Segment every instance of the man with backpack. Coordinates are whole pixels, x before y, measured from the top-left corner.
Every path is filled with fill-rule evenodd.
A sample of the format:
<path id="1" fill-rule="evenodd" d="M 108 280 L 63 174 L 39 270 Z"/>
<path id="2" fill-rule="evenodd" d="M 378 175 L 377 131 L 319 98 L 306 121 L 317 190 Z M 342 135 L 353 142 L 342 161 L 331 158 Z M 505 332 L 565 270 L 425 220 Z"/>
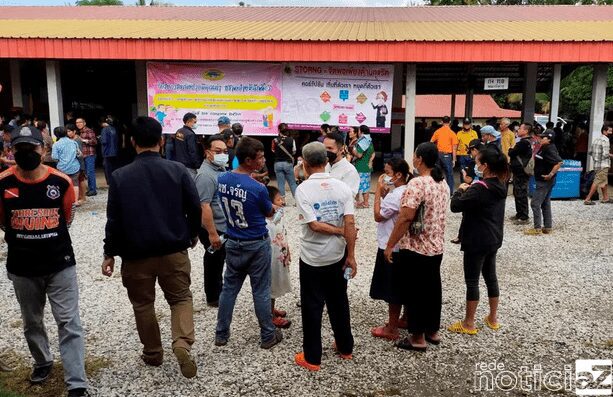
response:
<path id="1" fill-rule="evenodd" d="M 519 140 L 514 147 L 510 148 L 507 155 L 510 159 L 510 166 L 513 173 L 513 193 L 515 200 L 516 215 L 511 218 L 519 224 L 524 224 L 528 222 L 529 218 L 528 191 L 528 187 L 530 176 L 534 174 L 534 161 L 532 157 L 532 145 L 531 141 L 532 125 L 528 123 L 522 123 L 519 127 L 518 134 Z"/>
<path id="2" fill-rule="evenodd" d="M 273 140 L 271 149 L 274 155 L 274 169 L 278 184 L 278 187 L 282 197 L 285 198 L 285 181 L 289 185 L 292 196 L 295 196 L 297 185 L 294 174 L 293 166 L 294 164 L 294 156 L 296 152 L 296 144 L 293 138 L 289 136 L 289 130 L 286 123 L 280 123 L 278 127 L 278 137 Z"/>

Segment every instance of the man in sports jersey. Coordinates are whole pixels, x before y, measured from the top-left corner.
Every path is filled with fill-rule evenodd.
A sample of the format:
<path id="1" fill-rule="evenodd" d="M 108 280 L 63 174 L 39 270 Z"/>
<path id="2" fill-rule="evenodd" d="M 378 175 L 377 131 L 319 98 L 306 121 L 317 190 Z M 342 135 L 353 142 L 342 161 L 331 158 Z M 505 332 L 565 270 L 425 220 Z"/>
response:
<path id="1" fill-rule="evenodd" d="M 58 328 L 59 346 L 64 372 L 64 378 L 68 391 L 68 396 L 84 396 L 86 391 L 87 381 L 84 366 L 84 341 L 78 306 L 78 287 L 74 254 L 68 229 L 73 219 L 75 195 L 71 179 L 62 173 L 41 163 L 43 148 L 43 137 L 39 130 L 30 126 L 21 126 L 12 131 L 11 143 L 14 148 L 16 165 L 0 174 L 0 226 L 5 232 L 5 239 L 8 245 L 7 268 L 8 277 L 12 282 L 21 311 L 25 337 L 35 363 L 30 378 L 31 384 L 43 383 L 49 377 L 54 362 L 44 324 L 44 307 L 48 298 Z"/>
<path id="2" fill-rule="evenodd" d="M 282 333 L 273 325 L 270 305 L 271 295 L 271 246 L 266 225 L 266 217 L 273 215 L 274 209 L 265 186 L 252 178 L 250 174 L 262 168 L 265 161 L 263 144 L 258 140 L 248 137 L 243 137 L 236 149 L 239 167 L 231 172 L 221 174 L 218 179 L 218 192 L 227 223 L 226 262 L 222 291 L 219 299 L 218 320 L 216 330 L 215 345 L 222 346 L 227 344 L 230 334 L 230 328 L 235 301 L 248 274 L 250 280 L 256 315 L 260 326 L 261 348 L 268 349 L 279 343 L 283 338 Z"/>

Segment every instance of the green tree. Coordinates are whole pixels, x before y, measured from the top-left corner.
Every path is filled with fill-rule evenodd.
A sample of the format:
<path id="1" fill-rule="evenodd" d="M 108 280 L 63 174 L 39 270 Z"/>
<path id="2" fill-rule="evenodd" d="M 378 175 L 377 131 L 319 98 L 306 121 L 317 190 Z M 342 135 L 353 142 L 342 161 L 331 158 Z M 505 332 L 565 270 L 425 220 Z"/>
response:
<path id="1" fill-rule="evenodd" d="M 119 6 L 123 5 L 123 1 L 119 0 L 77 0 L 76 3 L 77 6 Z"/>
<path id="2" fill-rule="evenodd" d="M 591 108 L 592 87 L 593 77 L 593 68 L 590 66 L 581 66 L 576 69 L 567 76 L 561 81 L 560 98 L 560 113 L 563 117 L 574 118 L 581 115 L 589 115 Z M 607 94 L 605 104 L 605 109 L 613 109 L 613 68 L 609 66 L 608 75 Z"/>

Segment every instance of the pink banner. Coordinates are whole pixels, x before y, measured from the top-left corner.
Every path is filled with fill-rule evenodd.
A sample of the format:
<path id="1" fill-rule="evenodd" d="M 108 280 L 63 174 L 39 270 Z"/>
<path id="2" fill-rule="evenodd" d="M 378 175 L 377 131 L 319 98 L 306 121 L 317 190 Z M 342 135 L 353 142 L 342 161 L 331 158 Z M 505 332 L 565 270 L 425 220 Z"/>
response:
<path id="1" fill-rule="evenodd" d="M 199 118 L 195 130 L 198 134 L 214 134 L 218 132 L 218 119 L 223 116 L 228 117 L 232 123 L 242 123 L 246 135 L 276 135 L 281 113 L 281 64 L 240 63 L 163 63 L 149 62 L 147 68 L 148 102 L 149 114 L 161 123 L 164 133 L 174 133 L 183 126 L 182 117 L 189 112 L 194 113 Z"/>

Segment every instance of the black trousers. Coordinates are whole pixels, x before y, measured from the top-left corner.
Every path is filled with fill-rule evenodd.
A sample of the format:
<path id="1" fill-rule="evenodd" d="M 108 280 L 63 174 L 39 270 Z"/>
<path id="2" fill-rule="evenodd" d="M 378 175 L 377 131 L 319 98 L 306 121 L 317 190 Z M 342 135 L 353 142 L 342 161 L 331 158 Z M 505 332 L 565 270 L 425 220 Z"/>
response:
<path id="1" fill-rule="evenodd" d="M 526 220 L 529 219 L 529 211 L 528 192 L 529 176 L 523 175 L 518 176 L 514 175 L 513 178 L 513 193 L 515 201 L 515 205 L 517 217 L 522 220 Z"/>
<path id="2" fill-rule="evenodd" d="M 464 252 L 463 264 L 464 268 L 464 273 L 467 290 L 466 297 L 467 301 L 479 301 L 479 283 L 480 275 L 482 274 L 486 284 L 489 298 L 499 297 L 499 289 L 496 272 L 496 261 L 497 249 L 490 252 Z"/>
<path id="3" fill-rule="evenodd" d="M 322 347 L 321 334 L 322 318 L 324 305 L 326 305 L 330 322 L 338 351 L 343 354 L 351 354 L 353 350 L 354 340 L 351 332 L 349 303 L 347 293 L 347 282 L 344 278 L 342 267 L 345 261 L 345 257 L 340 261 L 331 265 L 319 267 L 309 265 L 301 260 L 299 266 L 301 307 L 303 328 L 303 348 L 306 361 L 311 364 L 317 365 L 321 364 Z"/>
<path id="4" fill-rule="evenodd" d="M 398 262 L 393 265 L 401 266 L 404 270 L 403 279 L 405 283 L 404 296 L 403 300 L 408 312 L 408 331 L 412 334 L 434 333 L 438 331 L 440 327 L 442 304 L 442 286 L 440 270 L 443 255 L 427 256 L 408 250 L 400 250 Z"/>
<path id="5" fill-rule="evenodd" d="M 226 254 L 224 245 L 218 250 L 211 254 L 206 250 L 210 245 L 208 232 L 203 227 L 199 234 L 199 238 L 205 249 L 203 260 L 204 274 L 204 289 L 207 303 L 215 303 L 219 301 L 219 297 L 222 289 L 223 279 L 223 271 Z M 217 234 L 222 234 L 219 230 Z"/>

